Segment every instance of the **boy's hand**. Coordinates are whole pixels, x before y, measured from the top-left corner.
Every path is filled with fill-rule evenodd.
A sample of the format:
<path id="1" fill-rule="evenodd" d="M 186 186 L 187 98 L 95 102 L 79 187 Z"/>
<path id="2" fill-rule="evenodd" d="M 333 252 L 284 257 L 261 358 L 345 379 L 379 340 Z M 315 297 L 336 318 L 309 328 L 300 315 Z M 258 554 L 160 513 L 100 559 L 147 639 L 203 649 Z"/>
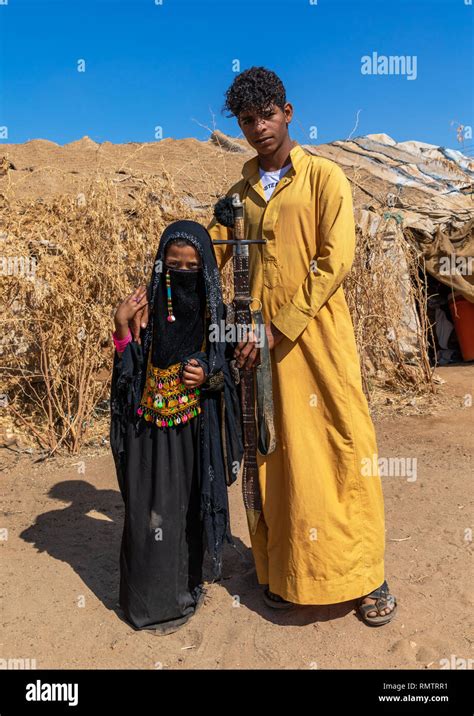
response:
<path id="1" fill-rule="evenodd" d="M 116 329 L 122 329 L 129 326 L 131 322 L 137 314 L 141 310 L 148 306 L 146 290 L 146 286 L 140 286 L 121 303 L 116 310 L 114 317 L 114 320 Z"/>
<path id="2" fill-rule="evenodd" d="M 137 343 L 141 344 L 140 333 L 141 328 L 146 328 L 149 320 L 149 304 L 145 303 L 135 314 L 129 323 L 130 329 L 132 333 L 133 338 Z"/>
<path id="3" fill-rule="evenodd" d="M 197 387 L 205 382 L 206 376 L 202 367 L 201 367 L 196 359 L 192 358 L 187 362 L 185 366 L 182 374 L 183 378 L 183 382 L 186 387 Z"/>
<path id="4" fill-rule="evenodd" d="M 238 368 L 250 369 L 256 366 L 260 363 L 260 349 L 257 345 L 257 337 L 253 331 L 250 331 L 249 336 L 247 341 L 239 342 L 235 350 L 234 355 Z M 271 322 L 264 325 L 268 343 L 269 350 L 271 350 L 280 343 L 284 336 Z"/>

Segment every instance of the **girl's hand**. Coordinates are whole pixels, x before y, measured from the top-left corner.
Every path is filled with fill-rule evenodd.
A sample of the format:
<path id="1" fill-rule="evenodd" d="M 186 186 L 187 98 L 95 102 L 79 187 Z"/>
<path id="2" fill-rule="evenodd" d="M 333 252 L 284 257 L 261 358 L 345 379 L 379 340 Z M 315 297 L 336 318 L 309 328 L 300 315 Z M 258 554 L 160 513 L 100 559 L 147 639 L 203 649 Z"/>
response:
<path id="1" fill-rule="evenodd" d="M 129 325 L 132 320 L 138 312 L 148 305 L 147 299 L 146 286 L 141 286 L 131 294 L 117 307 L 114 317 L 115 326 L 118 333 L 120 329 L 128 331 Z"/>
<path id="2" fill-rule="evenodd" d="M 206 376 L 203 369 L 199 364 L 197 360 L 193 358 L 188 361 L 184 369 L 182 374 L 183 378 L 183 382 L 186 387 L 197 387 L 204 383 L 206 379 Z"/>

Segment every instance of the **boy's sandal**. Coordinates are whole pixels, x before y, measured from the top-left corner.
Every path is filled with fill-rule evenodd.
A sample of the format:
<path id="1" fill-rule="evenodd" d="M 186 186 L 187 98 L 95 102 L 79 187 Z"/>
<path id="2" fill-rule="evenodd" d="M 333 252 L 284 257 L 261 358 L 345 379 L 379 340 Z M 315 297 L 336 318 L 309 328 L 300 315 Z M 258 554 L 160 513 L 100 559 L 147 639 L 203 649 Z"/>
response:
<path id="1" fill-rule="evenodd" d="M 357 610 L 360 616 L 365 623 L 372 626 L 377 626 L 385 624 L 391 621 L 395 616 L 397 609 L 397 602 L 396 597 L 390 594 L 388 585 L 385 580 L 384 583 L 377 589 L 359 599 L 357 606 Z M 376 599 L 375 604 L 362 604 L 362 600 L 366 598 L 372 598 Z M 392 607 L 391 611 L 387 614 L 381 614 L 381 610 Z M 378 611 L 378 616 L 367 616 L 370 611 Z"/>
<path id="2" fill-rule="evenodd" d="M 290 609 L 295 607 L 295 604 L 291 602 L 284 599 L 278 595 L 270 591 L 268 587 L 265 587 L 263 594 L 263 598 L 265 602 L 270 608 L 277 609 Z"/>

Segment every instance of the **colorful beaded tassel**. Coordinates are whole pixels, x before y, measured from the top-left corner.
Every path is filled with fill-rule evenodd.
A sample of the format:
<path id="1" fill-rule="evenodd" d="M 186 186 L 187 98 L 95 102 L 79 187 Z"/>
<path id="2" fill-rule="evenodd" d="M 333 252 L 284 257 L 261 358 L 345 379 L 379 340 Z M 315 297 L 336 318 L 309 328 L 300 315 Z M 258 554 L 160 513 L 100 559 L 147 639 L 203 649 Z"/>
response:
<path id="1" fill-rule="evenodd" d="M 176 319 L 173 313 L 172 301 L 171 292 L 171 288 L 170 275 L 168 269 L 166 272 L 166 280 L 167 298 L 167 302 L 168 316 L 167 318 L 168 322 L 174 322 Z"/>

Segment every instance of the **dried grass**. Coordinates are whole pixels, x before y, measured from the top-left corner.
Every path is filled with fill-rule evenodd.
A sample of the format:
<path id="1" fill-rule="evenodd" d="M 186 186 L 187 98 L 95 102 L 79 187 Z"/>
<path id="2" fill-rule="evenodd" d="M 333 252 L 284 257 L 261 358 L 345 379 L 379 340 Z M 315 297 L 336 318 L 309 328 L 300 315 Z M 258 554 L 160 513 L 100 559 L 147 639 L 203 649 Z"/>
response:
<path id="1" fill-rule="evenodd" d="M 7 395 L 7 411 L 35 437 L 41 448 L 51 455 L 62 446 L 75 455 L 84 442 L 101 402 L 108 398 L 110 372 L 113 347 L 111 336 L 115 306 L 136 286 L 148 281 L 160 236 L 165 226 L 178 217 L 191 219 L 193 212 L 169 192 L 169 182 L 158 180 L 154 184 L 152 192 L 145 182 L 135 190 L 133 208 L 120 208 L 117 199 L 117 187 L 113 182 L 95 179 L 76 200 L 67 196 L 43 203 L 25 204 L 7 198 L 1 207 L 2 231 L 0 242 L 2 257 L 34 257 L 37 264 L 34 279 L 24 275 L 2 276 L 0 363 L 3 377 L 1 392 Z"/>
<path id="2" fill-rule="evenodd" d="M 352 269 L 345 281 L 344 288 L 353 322 L 358 350 L 361 357 L 361 371 L 364 390 L 371 403 L 375 402 L 375 393 L 380 397 L 380 386 L 389 389 L 400 396 L 420 396 L 427 393 L 434 393 L 433 371 L 428 358 L 428 342 L 432 327 L 427 323 L 425 275 L 419 254 L 413 246 L 406 241 L 401 230 L 388 231 L 384 236 L 363 234 L 358 230 L 356 255 Z M 409 331 L 406 324 L 410 319 L 414 332 Z"/>

